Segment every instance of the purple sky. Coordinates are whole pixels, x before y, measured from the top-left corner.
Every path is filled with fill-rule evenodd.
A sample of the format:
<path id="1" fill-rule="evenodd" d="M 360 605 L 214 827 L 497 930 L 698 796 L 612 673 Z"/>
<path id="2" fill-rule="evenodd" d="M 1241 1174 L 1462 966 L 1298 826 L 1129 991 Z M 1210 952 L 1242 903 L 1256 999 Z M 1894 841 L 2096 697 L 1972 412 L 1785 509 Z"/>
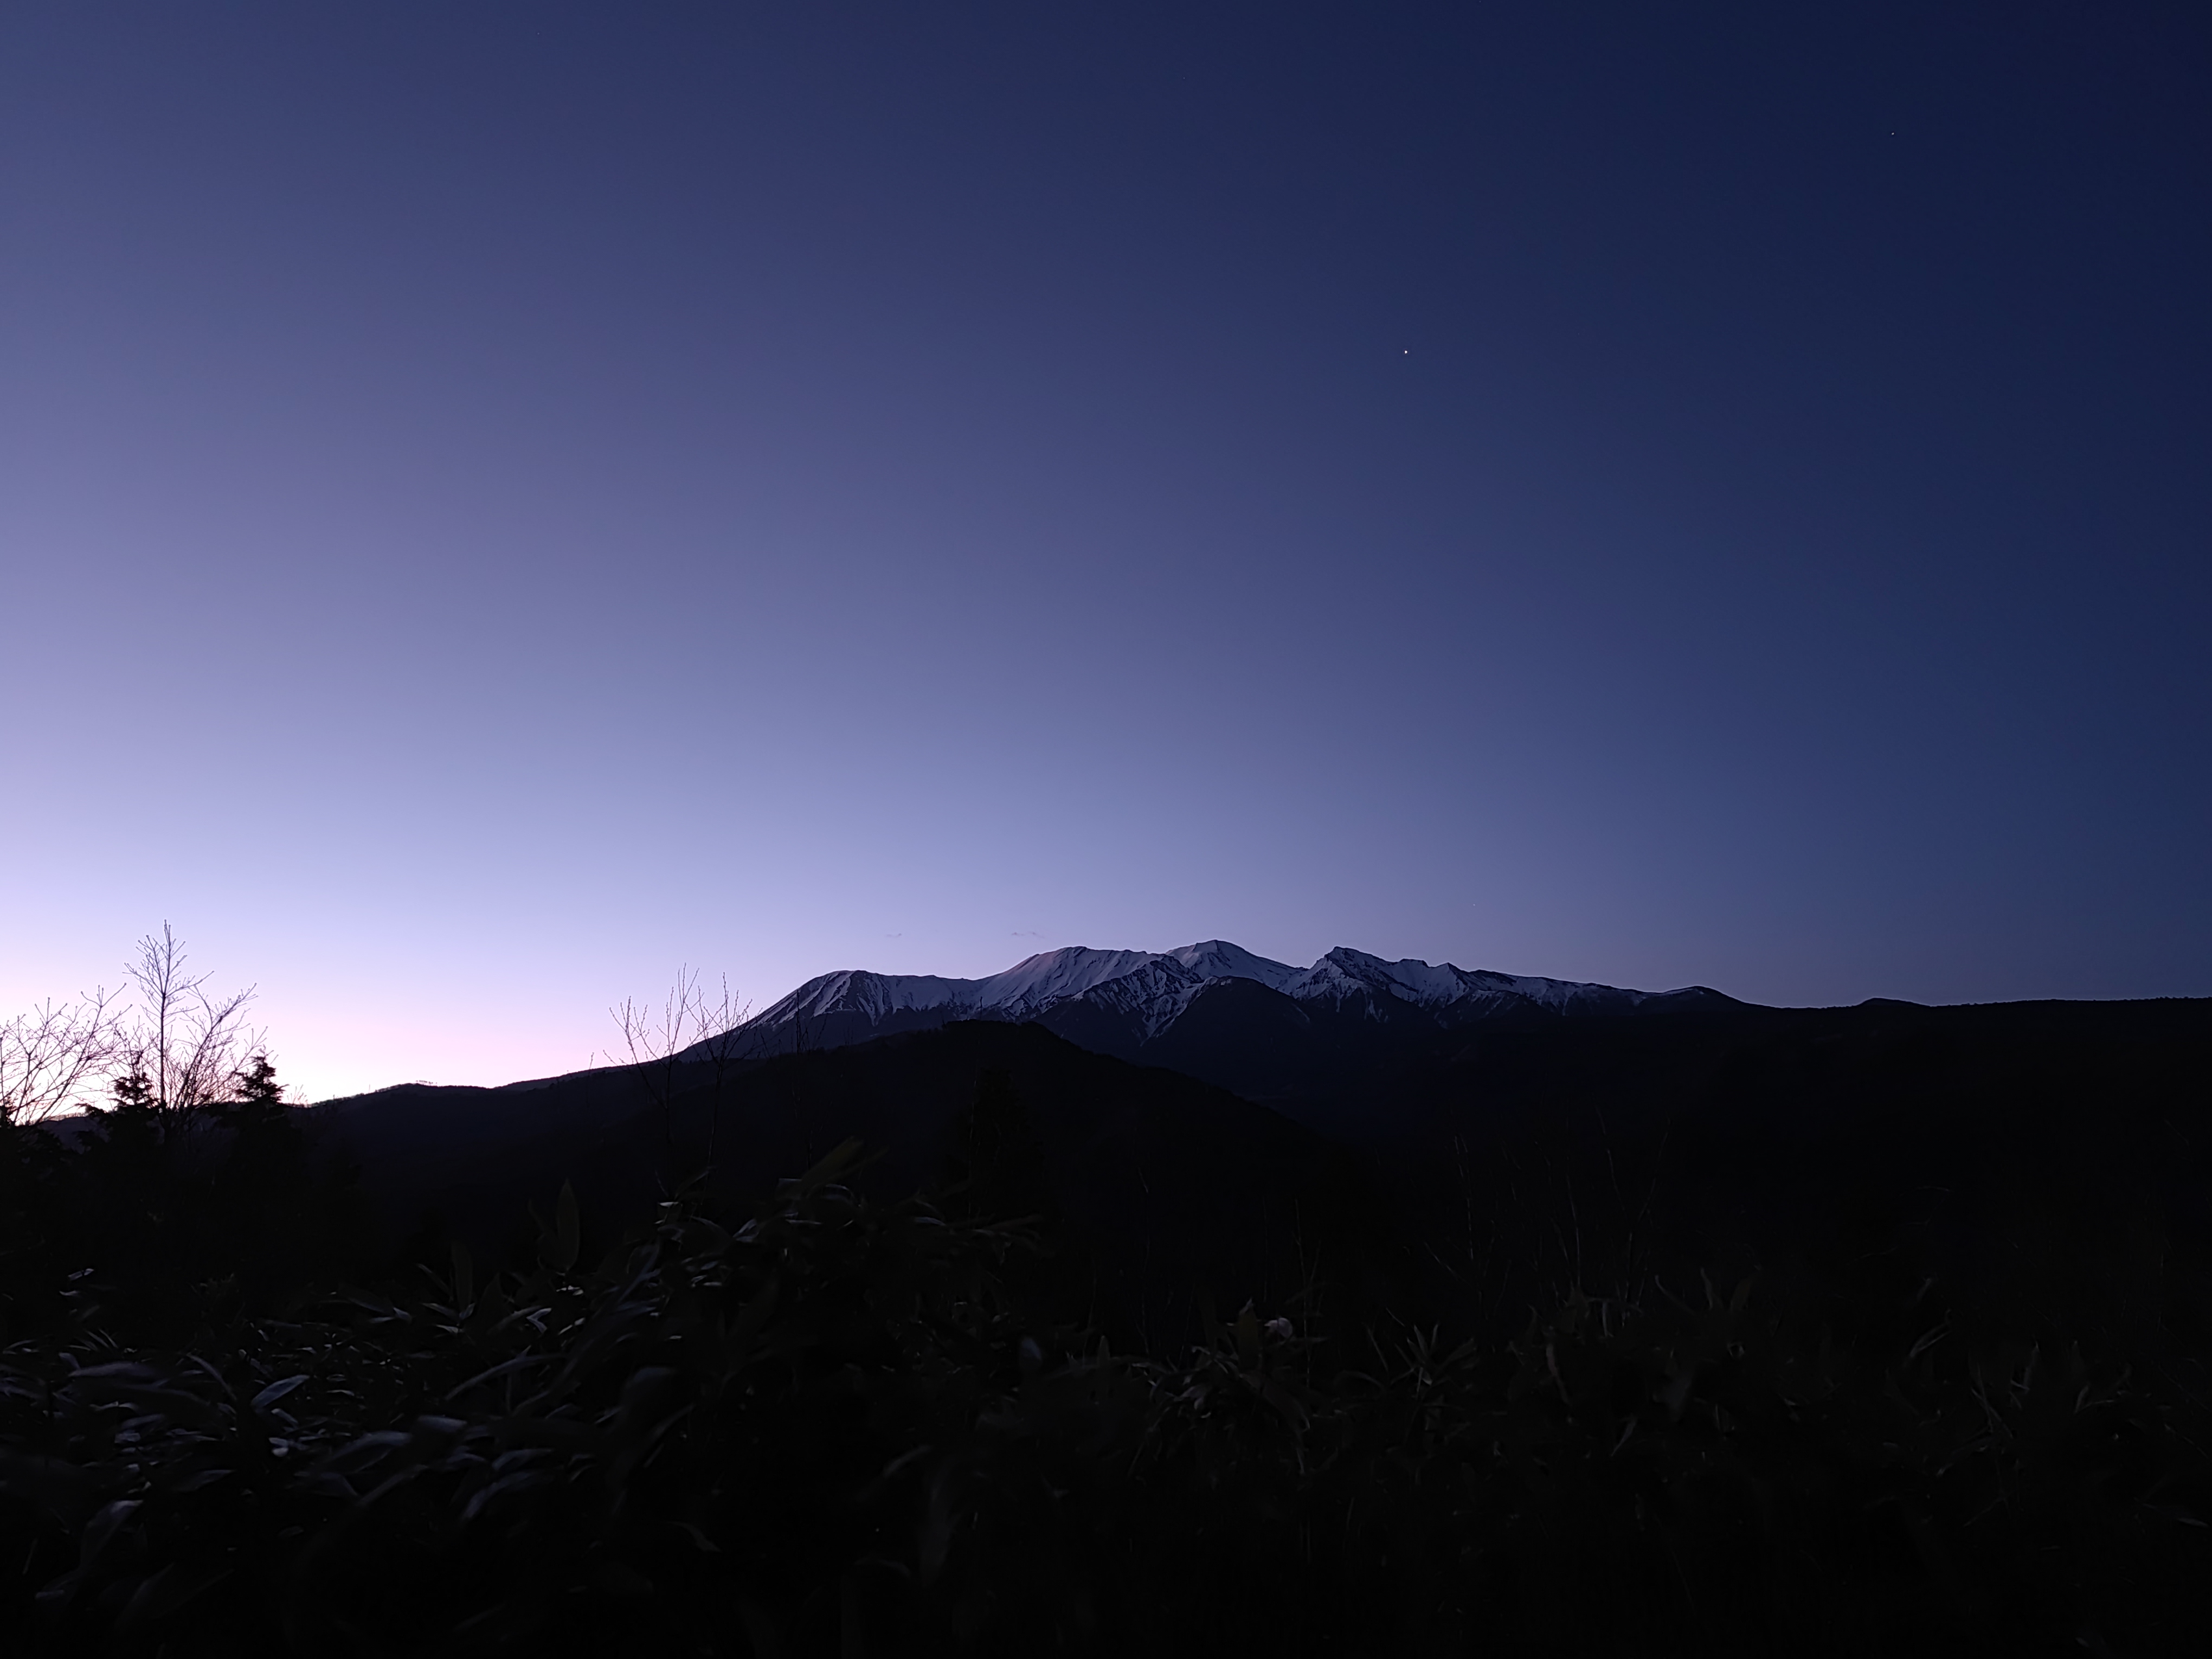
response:
<path id="1" fill-rule="evenodd" d="M 2212 29 L 2200 7 L 1525 7 L 15 4 L 0 10 L 0 1012 L 117 978 L 131 939 L 169 920 L 222 983 L 257 982 L 279 1067 L 316 1095 L 416 1077 L 487 1082 L 579 1066 L 613 1036 L 605 1006 L 700 966 L 761 1003 L 832 967 L 981 975 L 1062 943 L 1157 949 L 1217 935 L 1300 963 L 1334 944 L 1508 970 L 1789 1002 L 2212 994 Z"/>

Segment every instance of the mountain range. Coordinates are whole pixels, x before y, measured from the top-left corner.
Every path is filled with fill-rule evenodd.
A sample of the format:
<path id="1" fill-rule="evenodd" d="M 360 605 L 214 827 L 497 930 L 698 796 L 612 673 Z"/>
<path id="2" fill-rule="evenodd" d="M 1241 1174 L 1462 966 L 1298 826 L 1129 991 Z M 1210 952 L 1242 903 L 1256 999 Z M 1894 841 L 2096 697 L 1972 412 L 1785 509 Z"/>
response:
<path id="1" fill-rule="evenodd" d="M 1340 946 L 1304 968 L 1269 959 L 1218 939 L 1159 952 L 1072 946 L 1033 955 L 1000 974 L 975 980 L 842 969 L 811 979 L 720 1040 L 747 1057 L 831 1048 L 966 1020 L 1037 1024 L 1091 1051 L 1179 1070 L 1261 1099 L 1308 1096 L 1346 1071 L 1469 1028 L 1545 1026 L 1565 1019 L 1730 1009 L 1743 1006 L 1706 987 L 1651 992 L 1383 957 Z M 685 1058 L 705 1058 L 703 1043 Z"/>
<path id="2" fill-rule="evenodd" d="M 983 980 L 843 972 L 817 977 L 740 1027 L 721 1064 L 602 1067 L 492 1089 L 402 1085 L 314 1108 L 313 1136 L 359 1182 L 390 1247 L 443 1260 L 446 1236 L 525 1263 L 536 1248 L 527 1214 L 569 1182 L 609 1243 L 705 1173 L 728 1196 L 767 1192 L 849 1136 L 870 1149 L 869 1191 L 893 1199 L 955 1179 L 978 1142 L 975 1114 L 986 1097 L 1018 1103 L 1037 1190 L 1019 1206 L 1061 1215 L 1086 1282 L 1149 1340 L 1202 1326 L 1200 1288 L 1224 1307 L 1279 1302 L 1317 1261 L 1360 1305 L 1447 1308 L 1509 1327 L 1570 1285 L 1738 1277 L 1763 1262 L 1811 1256 L 1876 1263 L 1864 1240 L 1904 1224 L 1948 1279 L 2095 1309 L 2113 1299 L 2075 1269 L 2172 1237 L 2191 1263 L 2212 1260 L 2203 1057 L 2212 1050 L 2212 1000 L 1789 1009 L 1741 1003 L 1701 987 L 1657 994 L 1334 951 L 1304 969 L 1212 940 L 1167 952 L 1055 950 Z M 2176 1290 L 2203 1329 L 2211 1279 Z"/>

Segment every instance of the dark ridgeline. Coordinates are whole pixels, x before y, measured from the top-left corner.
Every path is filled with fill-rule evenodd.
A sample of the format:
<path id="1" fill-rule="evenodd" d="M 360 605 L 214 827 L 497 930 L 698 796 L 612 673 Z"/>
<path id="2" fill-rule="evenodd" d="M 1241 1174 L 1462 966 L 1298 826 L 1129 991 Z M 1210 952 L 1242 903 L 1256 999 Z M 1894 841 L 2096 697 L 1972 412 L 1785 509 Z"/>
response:
<path id="1" fill-rule="evenodd" d="M 1038 1024 L 1092 1052 L 1199 1077 L 1253 1099 L 1319 1100 L 1353 1088 L 1406 1054 L 1425 1052 L 1440 1033 L 1493 1029 L 1546 1030 L 1601 1016 L 1649 1017 L 1742 1010 L 1747 1006 L 1705 987 L 1654 994 L 1590 983 L 1541 980 L 1410 960 L 1394 962 L 1341 946 L 1306 969 L 1276 963 L 1218 939 L 1160 953 L 1066 947 L 1035 955 L 1000 975 L 969 981 L 847 970 L 820 975 L 729 1031 L 692 1045 L 680 1058 L 705 1059 L 711 1052 L 759 1057 L 845 1046 L 969 1019 Z"/>
<path id="2" fill-rule="evenodd" d="M 1181 1026 L 1193 1077 L 1085 1050 L 1035 1025 L 974 1022 L 726 1067 L 594 1073 L 506 1090 L 396 1089 L 288 1116 L 252 1097 L 183 1125 L 125 1111 L 73 1138 L 1 1133 L 0 1536 L 5 1639 L 24 1652 L 1128 1653 L 2197 1653 L 2212 1636 L 2212 1422 L 2204 1362 L 2212 1337 L 2212 1006 L 2202 1002 L 1778 1011 L 1725 1005 L 1457 1027 L 1320 1019 L 1229 983 L 1207 988 Z"/>
<path id="3" fill-rule="evenodd" d="M 1058 1255 L 1068 1256 L 1065 1290 L 1116 1344 L 1179 1345 L 1200 1335 L 1200 1299 L 1283 1306 L 1313 1283 L 1380 1306 L 1410 1294 L 1419 1276 L 1415 1246 L 1358 1154 L 1279 1113 L 1191 1079 L 1085 1052 L 1033 1025 L 972 1022 L 742 1066 L 717 1090 L 708 1066 L 688 1066 L 665 1102 L 621 1070 L 584 1073 L 523 1091 L 396 1089 L 317 1109 L 330 1145 L 359 1166 L 392 1231 L 413 1230 L 416 1251 L 440 1255 L 447 1228 L 489 1259 L 526 1260 L 534 1245 L 525 1206 L 572 1179 L 586 1211 L 610 1236 L 650 1220 L 655 1205 L 703 1162 L 708 1133 L 719 1136 L 713 1189 L 732 1197 L 763 1192 L 849 1137 L 870 1149 L 871 1162 L 852 1179 L 886 1201 L 972 1179 L 980 1122 L 1019 1122 L 1025 1172 L 1018 1182 L 987 1159 L 984 1191 L 959 1198 L 1007 1216 L 1050 1212 Z"/>
<path id="4" fill-rule="evenodd" d="M 975 1021 L 738 1066 L 716 1087 L 706 1066 L 684 1067 L 665 1103 L 622 1070 L 591 1072 L 514 1090 L 394 1089 L 316 1109 L 328 1141 L 359 1164 L 389 1227 L 415 1228 L 432 1212 L 481 1253 L 533 1249 L 525 1206 L 571 1178 L 604 1227 L 638 1225 L 721 1128 L 717 1190 L 763 1192 L 849 1134 L 874 1151 L 866 1189 L 895 1199 L 941 1180 L 983 1073 L 1006 1077 L 1043 1148 L 1041 1179 L 1106 1297 L 1097 1314 L 1122 1340 L 1141 1315 L 1156 1339 L 1183 1340 L 1200 1289 L 1224 1303 L 1278 1304 L 1311 1278 L 1390 1304 L 1409 1319 L 1498 1334 L 1574 1288 L 1613 1294 L 1802 1258 L 1855 1258 L 1869 1238 L 1893 1236 L 1945 1280 L 2056 1318 L 2110 1322 L 2136 1302 L 2107 1294 L 2142 1252 L 2185 1263 L 2208 1249 L 2212 1179 L 2203 1135 L 2212 1005 L 2203 1001 L 1784 1010 L 1731 1004 L 1686 1012 L 1487 1024 L 1458 1030 L 1345 1016 L 1332 1026 L 1249 981 L 1212 986 L 1169 1036 L 1188 1030 L 1193 1077 L 1084 1051 L 1036 1026 Z M 2167 1321 L 2200 1318 L 2179 1279 Z"/>

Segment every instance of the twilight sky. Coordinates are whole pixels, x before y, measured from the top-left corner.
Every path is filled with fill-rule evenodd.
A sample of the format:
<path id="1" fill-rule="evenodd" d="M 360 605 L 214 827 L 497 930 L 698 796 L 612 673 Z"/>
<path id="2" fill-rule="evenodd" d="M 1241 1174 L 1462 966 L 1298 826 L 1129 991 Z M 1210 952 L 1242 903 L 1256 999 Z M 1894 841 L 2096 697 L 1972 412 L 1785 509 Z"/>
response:
<path id="1" fill-rule="evenodd" d="M 9 3 L 0 11 L 0 1012 L 117 979 L 132 939 L 169 920 L 222 984 L 256 983 L 279 1069 L 317 1096 L 416 1077 L 487 1083 L 578 1066 L 615 1036 L 605 1006 L 692 963 L 761 1004 L 833 967 L 981 975 L 1063 943 L 1158 949 L 1215 935 L 1301 963 L 1330 946 L 1787 1004 L 2212 994 L 2212 17 L 2191 5 L 955 5 Z"/>

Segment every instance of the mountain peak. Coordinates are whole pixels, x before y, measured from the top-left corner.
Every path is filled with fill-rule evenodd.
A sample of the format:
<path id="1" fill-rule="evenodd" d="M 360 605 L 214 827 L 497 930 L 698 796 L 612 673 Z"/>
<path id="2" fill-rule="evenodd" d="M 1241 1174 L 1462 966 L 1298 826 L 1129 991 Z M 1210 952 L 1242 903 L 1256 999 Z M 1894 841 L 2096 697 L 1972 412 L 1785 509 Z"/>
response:
<path id="1" fill-rule="evenodd" d="M 1144 1046 L 1172 1028 L 1208 986 L 1250 981 L 1297 1004 L 1356 1012 L 1367 1022 L 1406 1020 L 1440 1029 L 1508 1016 L 1609 1014 L 1728 1000 L 1705 990 L 1657 994 L 1431 963 L 1414 957 L 1390 960 L 1346 946 L 1334 947 L 1307 969 L 1267 958 L 1217 938 L 1158 952 L 1070 945 L 1033 954 L 996 975 L 974 980 L 848 970 L 817 976 L 748 1023 L 745 1028 L 769 1041 L 830 1045 L 961 1019 L 1046 1020 L 1057 1029 L 1081 1027 L 1100 1043 Z"/>
<path id="2" fill-rule="evenodd" d="M 1164 954 L 1205 978 L 1240 978 L 1255 980 L 1280 992 L 1298 977 L 1303 970 L 1288 964 L 1265 958 L 1229 941 L 1214 939 L 1176 948 Z"/>
<path id="3" fill-rule="evenodd" d="M 738 1052 L 749 1056 L 834 1047 L 969 1020 L 1038 1024 L 1080 1048 L 1199 1076 L 1255 1099 L 1292 1098 L 1311 1091 L 1324 1079 L 1388 1053 L 1415 1054 L 1425 1045 L 1475 1026 L 1724 1009 L 1742 1006 L 1702 987 L 1660 994 L 1382 957 L 1339 945 L 1304 969 L 1266 957 L 1217 938 L 1157 952 L 1071 945 L 1035 953 L 997 974 L 975 980 L 848 969 L 815 976 L 737 1029 Z M 683 1057 L 710 1058 L 710 1045 L 699 1043 Z"/>

